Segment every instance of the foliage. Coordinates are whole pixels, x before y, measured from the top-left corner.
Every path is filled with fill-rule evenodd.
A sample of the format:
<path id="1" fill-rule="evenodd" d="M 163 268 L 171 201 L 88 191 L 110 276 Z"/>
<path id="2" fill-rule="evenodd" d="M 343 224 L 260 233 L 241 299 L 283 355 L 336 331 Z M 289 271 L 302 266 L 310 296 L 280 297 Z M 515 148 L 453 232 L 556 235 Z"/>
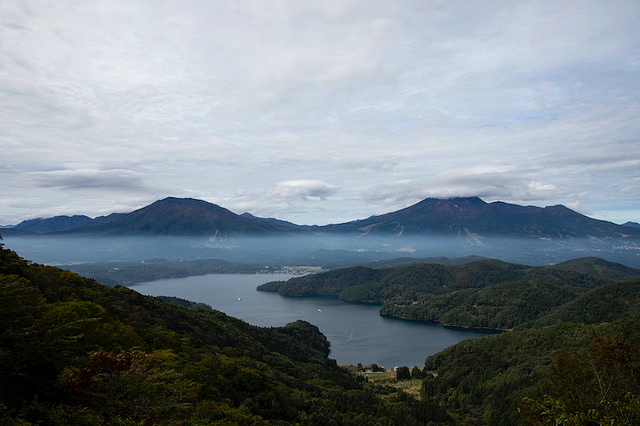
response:
<path id="1" fill-rule="evenodd" d="M 389 268 L 377 269 L 360 266 L 334 270 L 290 279 L 276 288 L 259 287 L 259 290 L 270 291 L 277 290 L 280 294 L 288 296 L 338 296 L 346 300 L 373 303 L 381 303 L 386 300 L 397 299 L 415 299 L 421 295 L 430 294 L 440 294 L 459 289 L 472 287 L 476 288 L 518 277 L 525 266 L 511 264 L 495 260 L 480 260 L 475 262 L 459 265 L 429 264 L 415 264 Z"/>
<path id="2" fill-rule="evenodd" d="M 556 268 L 579 272 L 583 274 L 608 278 L 618 280 L 628 280 L 640 277 L 640 270 L 617 263 L 607 261 L 603 259 L 592 257 L 585 257 L 569 260 L 555 265 Z"/>
<path id="3" fill-rule="evenodd" d="M 627 316 L 640 314 L 640 280 L 632 280 L 604 285 L 591 290 L 585 293 L 541 317 L 533 325 L 540 326 L 567 321 L 580 322 L 590 324 L 613 321 Z"/>
<path id="4" fill-rule="evenodd" d="M 555 356 L 550 372 L 540 384 L 540 390 L 545 396 L 536 400 L 530 398 L 526 399 L 521 410 L 531 423 L 546 424 L 640 424 L 640 345 L 630 343 L 619 338 L 612 338 L 600 336 L 592 339 L 586 350 L 575 353 L 562 350 Z"/>
<path id="5" fill-rule="evenodd" d="M 613 282 L 607 275 L 614 277 L 627 276 L 639 271 L 599 259 L 589 258 L 563 264 L 562 268 L 550 267 L 532 267 L 485 259 L 458 265 L 434 264 L 413 264 L 387 268 L 375 269 L 360 266 L 335 270 L 322 273 L 293 278 L 285 282 L 271 282 L 257 288 L 263 291 L 276 291 L 285 296 L 335 296 L 350 302 L 382 304 L 380 314 L 409 320 L 437 322 L 448 326 L 504 330 L 527 327 L 593 288 L 604 286 Z M 562 320 L 579 320 L 567 314 Z M 544 324 L 555 323 L 552 319 Z M 584 274 L 583 270 L 593 274 Z"/>
<path id="6" fill-rule="evenodd" d="M 446 405 L 457 422 L 469 424 L 490 424 L 503 425 L 524 423 L 529 424 L 537 418 L 540 422 L 544 412 L 562 414 L 557 407 L 570 407 L 567 396 L 581 393 L 589 396 L 588 402 L 580 410 L 565 408 L 566 413 L 586 412 L 599 407 L 593 402 L 598 399 L 600 390 L 593 374 L 589 376 L 594 358 L 598 360 L 600 378 L 608 377 L 608 383 L 618 383 L 616 391 L 610 393 L 607 411 L 615 407 L 632 412 L 636 402 L 627 398 L 629 392 L 637 398 L 638 391 L 638 365 L 629 361 L 623 369 L 614 359 L 637 359 L 640 339 L 640 317 L 628 317 L 614 323 L 587 325 L 565 323 L 548 327 L 517 331 L 463 341 L 427 359 L 425 367 L 430 372 L 423 384 L 423 397 Z M 605 350 L 597 349 L 591 359 L 585 356 L 583 348 L 593 347 L 593 342 L 615 342 Z M 560 374 L 565 376 L 564 382 L 558 381 Z M 627 358 L 631 352 L 637 358 Z M 556 384 L 555 390 L 550 384 Z M 581 396 L 583 402 L 588 400 Z"/>
<path id="7" fill-rule="evenodd" d="M 499 329 L 510 329 L 534 320 L 553 309 L 575 298 L 581 291 L 565 285 L 560 286 L 533 280 L 521 280 L 513 282 L 500 283 L 480 289 L 466 289 L 421 299 L 416 302 L 387 302 L 381 309 L 381 314 L 414 320 L 439 322 L 450 326 Z"/>
<path id="8" fill-rule="evenodd" d="M 360 266 L 352 267 L 329 271 L 321 273 L 292 278 L 286 282 L 277 284 L 267 283 L 258 287 L 258 291 L 274 291 L 275 288 L 281 294 L 287 296 L 333 296 L 338 295 L 345 289 L 357 283 L 366 282 L 375 282 L 381 275 L 381 271 L 370 268 Z"/>
<path id="9" fill-rule="evenodd" d="M 397 367 L 396 370 L 396 380 L 409 380 L 412 378 L 410 369 L 405 366 L 401 366 L 403 367 Z"/>
<path id="10" fill-rule="evenodd" d="M 343 291 L 366 292 L 367 300 L 378 299 L 393 289 L 416 299 L 417 305 L 458 304 L 451 314 L 473 316 L 461 306 L 477 306 L 477 318 L 486 306 L 500 307 L 500 312 L 484 313 L 488 320 L 514 321 L 518 316 L 531 324 L 547 315 L 552 325 L 466 340 L 426 359 L 425 369 L 403 367 L 395 371 L 398 388 L 423 378 L 420 400 L 388 385 L 369 383 L 361 376 L 350 373 L 328 358 L 330 344 L 315 326 L 302 321 L 275 328 L 258 328 L 214 310 L 179 306 L 120 287 L 110 287 L 56 268 L 29 263 L 0 246 L 0 424 L 107 424 L 130 425 L 157 424 L 298 424 L 302 425 L 545 424 L 637 424 L 640 420 L 640 317 L 637 311 L 638 281 L 608 283 L 605 279 L 553 268 L 532 268 L 487 260 L 473 265 L 437 266 L 413 265 L 388 271 L 354 267 L 346 274 L 335 272 L 320 285 L 316 278 L 304 280 L 305 292 Z M 585 323 L 555 323 L 569 316 L 580 317 Z M 613 322 L 596 324 L 599 317 Z M 356 285 L 346 285 L 351 281 L 365 280 Z"/>
<path id="11" fill-rule="evenodd" d="M 120 424 L 124 425 L 167 424 L 423 424 L 444 414 L 430 410 L 419 401 L 396 390 L 386 390 L 365 384 L 361 377 L 350 373 L 328 358 L 329 343 L 314 325 L 299 321 L 280 328 L 259 328 L 216 311 L 176 306 L 120 286 L 109 287 L 60 269 L 26 262 L 10 250 L 0 248 L 0 421 L 4 424 Z"/>
<path id="12" fill-rule="evenodd" d="M 165 302 L 173 304 L 180 306 L 198 309 L 209 310 L 214 309 L 209 305 L 205 303 L 201 302 L 195 302 L 180 298 L 172 296 L 155 296 Z"/>

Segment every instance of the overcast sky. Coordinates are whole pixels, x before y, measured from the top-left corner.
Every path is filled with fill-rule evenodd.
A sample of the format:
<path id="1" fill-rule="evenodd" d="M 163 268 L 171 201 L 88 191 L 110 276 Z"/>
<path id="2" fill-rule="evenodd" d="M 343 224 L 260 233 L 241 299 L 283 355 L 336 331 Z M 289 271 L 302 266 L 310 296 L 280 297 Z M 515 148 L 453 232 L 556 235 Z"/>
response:
<path id="1" fill-rule="evenodd" d="M 200 198 L 233 210 L 305 224 L 336 223 L 396 210 L 428 197 L 472 196 L 536 206 L 564 204 L 586 215 L 620 223 L 640 219 L 640 2 L 636 0 L 525 1 L 219 0 L 99 0 L 93 1 L 1 0 L 0 13 L 0 224 L 12 224 L 28 218 L 68 214 L 96 215 L 130 211 L 167 196 Z"/>

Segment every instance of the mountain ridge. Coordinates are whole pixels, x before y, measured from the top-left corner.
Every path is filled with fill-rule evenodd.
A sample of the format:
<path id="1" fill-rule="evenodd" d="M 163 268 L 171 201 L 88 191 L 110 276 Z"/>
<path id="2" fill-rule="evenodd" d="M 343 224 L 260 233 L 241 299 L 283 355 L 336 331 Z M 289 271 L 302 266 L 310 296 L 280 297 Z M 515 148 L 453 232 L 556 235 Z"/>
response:
<path id="1" fill-rule="evenodd" d="M 235 233 L 240 234 L 261 234 L 294 232 L 298 229 L 267 221 L 261 221 L 236 214 L 225 208 L 205 201 L 191 198 L 185 198 L 167 197 L 121 217 L 111 223 L 84 229 L 86 231 L 111 235 L 181 235 L 185 236 L 196 235 L 221 236 Z M 83 232 L 82 227 L 76 232 Z"/>
<path id="2" fill-rule="evenodd" d="M 101 225 L 109 223 L 126 214 L 124 213 L 111 213 L 111 214 L 94 218 L 84 215 L 74 215 L 70 216 L 62 215 L 56 216 L 49 218 L 40 218 L 25 220 L 16 225 L 13 229 L 37 233 L 62 232 L 84 227 L 88 227 Z"/>
<path id="3" fill-rule="evenodd" d="M 441 235 L 476 239 L 484 237 L 501 236 L 525 237 L 543 239 L 603 238 L 640 238 L 640 229 L 591 218 L 560 205 L 542 207 L 517 205 L 499 201 L 488 203 L 477 197 L 429 198 L 399 210 L 362 219 L 336 224 L 306 226 L 274 218 L 261 218 L 248 213 L 238 214 L 218 205 L 202 200 L 187 198 L 168 197 L 129 213 L 104 216 L 92 220 L 85 216 L 65 216 L 21 222 L 14 229 L 39 233 L 87 233 L 113 235 L 164 235 L 209 236 L 262 235 L 318 233 L 364 236 L 373 235 L 400 237 L 408 235 Z"/>
<path id="4" fill-rule="evenodd" d="M 539 238 L 568 238 L 591 237 L 601 238 L 605 237 L 624 238 L 629 236 L 640 237 L 640 232 L 609 222 L 590 218 L 561 205 L 543 207 L 518 205 L 499 201 L 487 203 L 477 197 L 458 198 L 444 199 L 428 198 L 401 210 L 367 218 L 363 220 L 324 226 L 330 231 L 353 232 L 357 230 L 367 234 L 376 233 L 390 233 L 399 236 L 408 233 L 452 234 L 467 237 L 490 236 L 523 236 Z"/>

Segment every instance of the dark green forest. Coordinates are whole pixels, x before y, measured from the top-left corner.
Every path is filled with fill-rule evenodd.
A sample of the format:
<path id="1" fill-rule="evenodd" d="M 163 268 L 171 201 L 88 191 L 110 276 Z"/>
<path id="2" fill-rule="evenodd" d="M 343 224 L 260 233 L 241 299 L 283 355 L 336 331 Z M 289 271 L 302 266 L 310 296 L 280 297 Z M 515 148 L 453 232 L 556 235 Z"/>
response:
<path id="1" fill-rule="evenodd" d="M 534 267 L 487 259 L 459 265 L 435 264 L 418 264 L 376 269 L 361 266 L 334 270 L 323 273 L 293 278 L 285 282 L 271 282 L 258 287 L 263 291 L 275 291 L 286 296 L 336 296 L 348 302 L 381 304 L 380 314 L 408 320 L 433 322 L 456 327 L 501 330 L 521 329 L 537 325 L 548 325 L 563 321 L 575 321 L 591 323 L 612 320 L 640 312 L 636 288 L 639 284 L 640 270 L 594 258 L 583 258 L 548 267 Z"/>
<path id="2" fill-rule="evenodd" d="M 238 424 L 321 425 L 536 424 L 640 424 L 640 317 L 636 309 L 637 281 L 617 282 L 606 277 L 573 271 L 537 269 L 495 261 L 465 265 L 423 267 L 416 265 L 383 278 L 367 268 L 350 268 L 348 276 L 376 284 L 365 292 L 365 301 L 380 303 L 393 292 L 384 285 L 393 285 L 402 300 L 443 297 L 455 292 L 477 292 L 497 285 L 506 294 L 526 294 L 526 284 L 545 282 L 558 290 L 551 293 L 558 300 L 572 299 L 551 314 L 537 318 L 530 328 L 464 341 L 428 358 L 422 371 L 422 396 L 415 398 L 392 387 L 372 384 L 329 359 L 330 344 L 314 325 L 300 321 L 276 328 L 258 328 L 201 304 L 145 296 L 121 286 L 110 287 L 61 269 L 32 263 L 0 246 L 0 425 L 44 424 L 129 425 L 173 424 L 178 425 Z M 598 321 L 599 310 L 583 315 L 596 301 L 606 313 L 617 303 L 621 312 Z M 334 292 L 349 287 L 331 270 L 329 283 Z M 311 281 L 304 292 L 324 292 Z M 472 295 L 462 293 L 461 300 Z"/>
<path id="3" fill-rule="evenodd" d="M 445 404 L 458 424 L 497 425 L 529 424 L 604 425 L 640 425 L 640 316 L 632 316 L 614 322 L 592 325 L 564 323 L 546 327 L 511 332 L 463 341 L 427 359 L 425 369 L 432 373 L 423 381 L 423 399 Z"/>
<path id="4" fill-rule="evenodd" d="M 314 425 L 347 424 L 423 424 L 432 420 L 447 420 L 444 408 L 432 406 L 394 390 L 368 386 L 361 377 L 350 373 L 328 358 L 330 344 L 314 325 L 299 321 L 280 328 L 258 328 L 214 310 L 183 307 L 140 294 L 121 286 L 109 287 L 61 269 L 26 262 L 12 251 L 2 248 L 0 252 L 0 424 L 97 424 L 137 425 L 144 424 L 301 424 Z"/>

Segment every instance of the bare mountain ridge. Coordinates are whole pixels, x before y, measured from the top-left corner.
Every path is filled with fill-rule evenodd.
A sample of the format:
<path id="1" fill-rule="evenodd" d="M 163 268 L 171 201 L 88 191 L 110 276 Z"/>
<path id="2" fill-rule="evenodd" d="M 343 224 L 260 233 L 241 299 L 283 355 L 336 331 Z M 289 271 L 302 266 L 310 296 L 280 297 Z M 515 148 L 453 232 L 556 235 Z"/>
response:
<path id="1" fill-rule="evenodd" d="M 74 228 L 68 228 L 61 231 L 77 234 L 89 233 L 111 235 L 175 235 L 208 236 L 265 235 L 324 233 L 328 234 L 393 236 L 397 237 L 417 235 L 470 236 L 504 236 L 546 239 L 598 238 L 640 238 L 640 229 L 590 218 L 561 205 L 545 207 L 523 206 L 501 202 L 488 203 L 476 197 L 440 199 L 428 198 L 416 204 L 397 211 L 345 223 L 320 226 L 303 226 L 277 219 L 256 217 L 247 213 L 239 215 L 215 204 L 198 199 L 169 197 L 127 214 L 108 216 L 108 221 L 96 222 L 99 218 L 87 221 Z M 44 233 L 59 232 L 61 219 L 57 218 L 39 219 L 37 229 L 31 228 L 32 232 Z M 15 227 L 27 230 L 28 220 Z"/>

